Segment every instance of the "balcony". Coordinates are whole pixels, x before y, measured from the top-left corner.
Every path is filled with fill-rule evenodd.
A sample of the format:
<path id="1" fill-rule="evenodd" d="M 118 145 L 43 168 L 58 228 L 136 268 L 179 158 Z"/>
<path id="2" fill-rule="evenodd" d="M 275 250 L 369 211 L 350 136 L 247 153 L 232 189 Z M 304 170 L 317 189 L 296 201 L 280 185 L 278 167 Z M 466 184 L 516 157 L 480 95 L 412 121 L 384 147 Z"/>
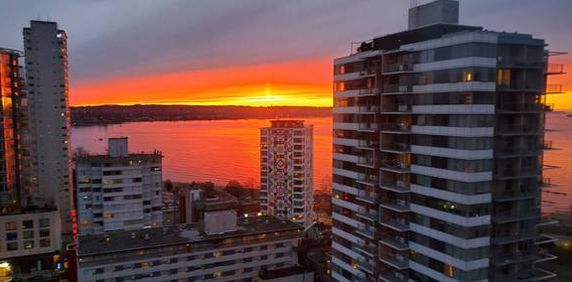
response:
<path id="1" fill-rule="evenodd" d="M 404 173 L 409 173 L 410 171 L 410 164 L 409 164 L 394 160 L 383 160 L 381 169 L 387 171 L 403 174 Z"/>
<path id="2" fill-rule="evenodd" d="M 544 93 L 547 94 L 563 94 L 563 88 L 562 84 L 547 84 Z"/>
<path id="3" fill-rule="evenodd" d="M 377 130 L 379 128 L 377 123 L 371 122 L 360 122 L 358 127 L 358 131 L 364 131 L 373 132 Z"/>
<path id="4" fill-rule="evenodd" d="M 375 244 L 371 243 L 365 243 L 364 241 L 364 243 L 357 245 L 359 246 L 354 247 L 355 250 L 361 253 L 370 257 L 375 257 L 375 251 L 377 247 Z"/>
<path id="5" fill-rule="evenodd" d="M 397 269 L 402 270 L 409 268 L 409 259 L 406 257 L 399 254 L 395 254 L 381 253 L 381 250 L 380 252 L 379 258 L 381 262 L 382 262 Z"/>
<path id="6" fill-rule="evenodd" d="M 367 106 L 360 106 L 358 107 L 359 113 L 366 114 L 375 114 L 379 112 L 379 107 L 377 106 L 369 105 Z"/>
<path id="7" fill-rule="evenodd" d="M 410 211 L 409 204 L 410 203 L 405 200 L 398 199 L 394 200 L 385 200 L 380 203 L 380 207 L 383 208 L 387 209 L 392 210 L 399 213 L 409 212 Z"/>
<path id="8" fill-rule="evenodd" d="M 356 213 L 356 216 L 374 222 L 378 219 L 378 214 L 377 210 L 369 210 L 363 213 Z M 370 203 L 372 202 L 367 202 Z"/>
<path id="9" fill-rule="evenodd" d="M 406 238 L 397 236 L 395 237 L 384 235 L 380 238 L 379 242 L 382 244 L 399 251 L 405 251 L 409 249 L 409 245 Z"/>
<path id="10" fill-rule="evenodd" d="M 500 224 L 505 223 L 519 221 L 530 220 L 540 218 L 541 214 L 539 208 L 533 208 L 525 210 L 503 211 L 497 212 L 493 217 L 493 221 Z"/>
<path id="11" fill-rule="evenodd" d="M 380 217 L 379 221 L 380 225 L 381 225 L 399 232 L 403 232 L 411 230 L 410 229 L 408 221 L 404 218 L 400 218 L 385 216 L 380 211 Z"/>
<path id="12" fill-rule="evenodd" d="M 377 185 L 378 181 L 378 177 L 379 176 L 360 173 L 358 178 L 357 182 L 368 185 Z"/>
<path id="13" fill-rule="evenodd" d="M 538 236 L 535 242 L 535 245 L 541 245 L 554 243 L 558 241 L 558 239 L 549 235 L 544 234 L 540 234 L 542 235 Z"/>
<path id="14" fill-rule="evenodd" d="M 564 64 L 548 64 L 546 70 L 546 75 L 556 75 L 565 74 Z"/>
<path id="15" fill-rule="evenodd" d="M 496 245 L 500 245 L 511 244 L 518 242 L 525 241 L 535 240 L 538 236 L 534 234 L 534 232 L 531 234 L 521 234 L 521 232 L 513 234 L 500 234 L 493 237 L 492 236 L 491 242 Z"/>
<path id="16" fill-rule="evenodd" d="M 532 281 L 543 281 L 547 280 L 552 281 L 557 275 L 553 273 L 543 269 L 537 267 L 534 269 L 529 269 L 526 271 L 519 271 L 518 273 L 510 275 L 495 275 L 495 279 L 493 281 Z"/>
<path id="17" fill-rule="evenodd" d="M 365 89 L 359 89 L 358 94 L 358 96 L 374 96 L 378 94 L 379 93 L 379 89 L 375 88 L 367 88 Z"/>
<path id="18" fill-rule="evenodd" d="M 536 253 L 531 250 L 521 251 L 516 251 L 511 253 L 501 254 L 493 254 L 491 264 L 497 266 L 504 266 L 512 264 L 520 263 L 533 260 L 538 257 Z"/>
<path id="19" fill-rule="evenodd" d="M 359 190 L 359 194 L 356 198 L 356 199 L 366 203 L 375 204 L 377 197 L 378 199 L 378 194 L 374 192 L 366 191 L 362 191 L 364 190 L 360 191 Z"/>
<path id="20" fill-rule="evenodd" d="M 369 168 L 374 168 L 377 164 L 376 158 L 372 157 L 359 157 L 358 160 L 357 165 L 362 166 L 371 167 Z"/>
<path id="21" fill-rule="evenodd" d="M 405 143 L 393 143 L 386 145 L 382 145 L 381 151 L 400 154 L 410 153 L 411 149 L 409 144 Z"/>
<path id="22" fill-rule="evenodd" d="M 359 140 L 358 143 L 358 147 L 361 149 L 377 149 L 378 145 L 379 145 L 378 141 L 370 140 Z"/>
<path id="23" fill-rule="evenodd" d="M 515 190 L 513 191 L 504 191 L 497 193 L 494 194 L 494 201 L 499 202 L 517 201 L 520 200 L 534 198 L 538 196 L 537 192 L 533 190 L 525 191 Z"/>
<path id="24" fill-rule="evenodd" d="M 545 141 L 542 147 L 544 151 L 545 150 L 558 150 L 558 148 L 555 148 L 553 145 L 553 141 L 551 140 L 549 141 Z"/>
<path id="25" fill-rule="evenodd" d="M 383 113 L 388 114 L 410 114 L 412 110 L 412 108 L 410 105 L 404 104 L 398 104 L 394 105 L 385 105 L 383 109 Z"/>
<path id="26" fill-rule="evenodd" d="M 367 238 L 374 240 L 375 238 L 375 228 L 367 226 L 363 226 L 363 227 L 357 229 L 356 232 L 356 233 L 361 235 Z"/>
<path id="27" fill-rule="evenodd" d="M 413 86 L 411 85 L 387 84 L 389 85 L 384 85 L 383 90 L 383 95 L 400 94 L 404 94 L 409 93 L 413 91 Z"/>
<path id="28" fill-rule="evenodd" d="M 371 259 L 360 259 L 359 261 L 358 259 L 358 263 L 357 267 L 362 270 L 368 273 L 373 275 L 374 274 L 375 264 L 373 260 Z"/>
<path id="29" fill-rule="evenodd" d="M 407 123 L 384 123 L 382 127 L 382 133 L 401 134 L 410 134 L 411 132 L 411 125 Z"/>
<path id="30" fill-rule="evenodd" d="M 495 177 L 500 180 L 520 179 L 521 178 L 531 178 L 536 177 L 539 175 L 540 171 L 537 169 L 504 169 L 499 171 L 498 171 Z"/>
<path id="31" fill-rule="evenodd" d="M 502 148 L 497 148 L 495 151 L 497 157 L 502 158 L 509 158 L 527 156 L 535 156 L 540 154 L 539 145 L 538 147 L 536 144 L 529 146 L 502 146 Z"/>
<path id="32" fill-rule="evenodd" d="M 551 178 L 544 178 L 539 182 L 539 186 L 544 188 L 557 186 L 557 185 L 552 183 Z"/>
<path id="33" fill-rule="evenodd" d="M 533 103 L 502 103 L 498 105 L 497 111 L 500 113 L 533 113 L 540 112 L 544 110 L 546 105 Z"/>
<path id="34" fill-rule="evenodd" d="M 413 71 L 413 65 L 408 63 L 399 63 L 397 64 L 388 64 L 383 66 L 383 74 L 391 74 L 409 72 Z"/>
<path id="35" fill-rule="evenodd" d="M 408 282 L 409 280 L 406 275 L 403 274 L 399 272 L 395 272 L 391 273 L 381 273 L 378 278 L 379 281 L 382 282 Z"/>
<path id="36" fill-rule="evenodd" d="M 410 189 L 409 184 L 404 181 L 397 181 L 393 182 L 387 181 L 382 181 L 380 184 L 381 189 L 383 189 L 398 193 L 406 193 L 410 192 Z"/>

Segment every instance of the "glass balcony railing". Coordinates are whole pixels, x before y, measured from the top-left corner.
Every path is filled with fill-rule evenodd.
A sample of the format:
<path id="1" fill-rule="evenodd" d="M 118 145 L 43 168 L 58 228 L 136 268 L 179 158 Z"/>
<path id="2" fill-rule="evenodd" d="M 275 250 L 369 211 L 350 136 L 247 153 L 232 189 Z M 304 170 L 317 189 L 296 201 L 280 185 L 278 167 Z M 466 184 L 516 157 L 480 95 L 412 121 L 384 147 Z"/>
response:
<path id="1" fill-rule="evenodd" d="M 403 181 L 382 181 L 380 184 L 381 188 L 384 189 L 397 192 L 408 192 L 410 191 L 409 184 Z"/>
<path id="2" fill-rule="evenodd" d="M 384 123 L 382 126 L 382 131 L 387 132 L 407 133 L 411 132 L 411 125 L 407 123 Z"/>
<path id="3" fill-rule="evenodd" d="M 400 63 L 396 64 L 388 64 L 383 66 L 383 72 L 384 74 L 391 73 L 402 72 L 413 71 L 413 65 L 408 63 Z"/>
<path id="4" fill-rule="evenodd" d="M 546 86 L 545 91 L 546 94 L 559 94 L 563 93 L 563 88 L 562 84 L 550 84 Z"/>
<path id="5" fill-rule="evenodd" d="M 548 64 L 546 71 L 546 74 L 551 75 L 564 74 L 565 72 L 564 65 L 562 64 Z"/>

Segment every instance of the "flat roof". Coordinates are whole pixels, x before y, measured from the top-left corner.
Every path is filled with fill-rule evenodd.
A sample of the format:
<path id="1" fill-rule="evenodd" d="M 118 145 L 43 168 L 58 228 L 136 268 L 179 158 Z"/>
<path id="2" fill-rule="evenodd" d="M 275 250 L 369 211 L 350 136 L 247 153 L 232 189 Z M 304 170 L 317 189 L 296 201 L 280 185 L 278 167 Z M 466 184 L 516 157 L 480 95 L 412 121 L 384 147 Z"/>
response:
<path id="1" fill-rule="evenodd" d="M 126 156 L 122 156 L 112 157 L 107 154 L 95 154 L 76 156 L 74 157 L 74 161 L 79 162 L 120 162 L 134 160 L 151 160 L 159 158 L 163 158 L 162 152 L 157 151 L 147 153 L 131 153 Z"/>
<path id="2" fill-rule="evenodd" d="M 191 243 L 205 242 L 211 240 L 230 238 L 234 237 L 275 232 L 302 230 L 302 226 L 290 221 L 284 221 L 268 216 L 260 216 L 262 217 L 240 218 L 238 221 L 238 229 L 237 231 L 214 235 L 208 235 L 202 231 L 199 224 L 185 224 L 136 230 L 110 232 L 105 234 L 89 235 L 80 236 L 78 241 L 79 245 L 78 252 L 79 256 L 101 255 L 119 252 L 130 251 Z"/>

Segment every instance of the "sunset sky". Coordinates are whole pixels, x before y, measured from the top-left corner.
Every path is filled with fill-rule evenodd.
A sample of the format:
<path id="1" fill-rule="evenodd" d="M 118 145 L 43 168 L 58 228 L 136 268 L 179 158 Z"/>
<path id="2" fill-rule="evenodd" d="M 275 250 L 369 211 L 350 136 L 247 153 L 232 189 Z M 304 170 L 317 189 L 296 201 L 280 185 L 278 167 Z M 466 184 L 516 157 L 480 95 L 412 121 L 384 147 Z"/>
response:
<path id="1" fill-rule="evenodd" d="M 347 55 L 352 42 L 406 29 L 408 0 L 317 0 L 295 1 L 247 0 L 62 0 L 46 1 L 24 0 L 2 0 L 0 15 L 0 47 L 22 49 L 22 27 L 28 26 L 31 19 L 55 20 L 68 33 L 71 76 L 70 100 L 73 105 L 122 104 L 147 103 L 221 105 L 225 104 L 246 105 L 292 105 L 331 106 L 332 58 Z M 492 30 L 531 33 L 537 37 L 546 39 L 553 51 L 572 51 L 572 0 L 461 0 L 461 24 L 480 25 Z M 567 63 L 571 74 L 559 78 L 554 82 L 563 83 L 570 93 L 550 100 L 560 109 L 572 109 L 572 55 L 554 57 L 554 63 Z"/>

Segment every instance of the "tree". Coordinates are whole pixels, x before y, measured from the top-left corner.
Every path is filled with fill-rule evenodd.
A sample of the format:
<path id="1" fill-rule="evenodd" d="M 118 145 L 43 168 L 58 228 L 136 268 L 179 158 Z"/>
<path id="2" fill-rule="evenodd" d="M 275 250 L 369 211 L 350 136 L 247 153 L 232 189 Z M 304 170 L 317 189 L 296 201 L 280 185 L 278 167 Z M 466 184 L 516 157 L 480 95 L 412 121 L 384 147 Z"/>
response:
<path id="1" fill-rule="evenodd" d="M 225 189 L 226 192 L 238 198 L 239 197 L 241 196 L 244 190 L 244 188 L 242 184 L 235 180 L 232 180 L 228 182 L 224 189 Z"/>

